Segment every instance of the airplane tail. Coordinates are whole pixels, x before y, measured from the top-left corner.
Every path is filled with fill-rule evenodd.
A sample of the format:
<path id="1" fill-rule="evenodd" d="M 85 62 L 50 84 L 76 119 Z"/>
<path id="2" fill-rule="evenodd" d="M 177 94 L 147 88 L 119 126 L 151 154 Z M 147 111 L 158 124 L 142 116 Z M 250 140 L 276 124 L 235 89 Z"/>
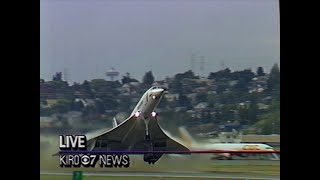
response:
<path id="1" fill-rule="evenodd" d="M 113 121 L 113 128 L 117 127 L 118 125 L 116 118 L 114 116 Z"/>
<path id="2" fill-rule="evenodd" d="M 280 160 L 279 156 L 275 153 L 272 153 L 273 160 Z"/>
<path id="3" fill-rule="evenodd" d="M 196 142 L 189 132 L 187 131 L 185 127 L 179 127 L 178 129 L 182 140 L 186 145 L 190 147 L 191 146 L 195 145 Z"/>

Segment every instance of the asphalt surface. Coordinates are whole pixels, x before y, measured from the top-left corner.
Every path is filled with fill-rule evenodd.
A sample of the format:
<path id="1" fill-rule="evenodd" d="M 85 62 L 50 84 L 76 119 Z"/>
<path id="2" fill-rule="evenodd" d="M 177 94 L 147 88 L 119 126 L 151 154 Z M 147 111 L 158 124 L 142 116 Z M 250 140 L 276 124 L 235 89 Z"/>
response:
<path id="1" fill-rule="evenodd" d="M 256 180 L 279 180 L 280 178 L 279 176 L 261 175 L 244 174 L 222 173 L 217 173 L 195 172 L 139 172 L 135 171 L 135 172 L 122 171 L 120 172 L 83 172 L 84 177 L 85 176 L 115 176 L 130 177 L 134 176 L 155 177 L 166 177 L 197 178 L 201 178 L 222 179 L 244 179 L 251 180 L 255 179 Z M 40 175 L 72 175 L 72 172 L 58 172 L 46 171 L 42 171 L 41 170 Z"/>

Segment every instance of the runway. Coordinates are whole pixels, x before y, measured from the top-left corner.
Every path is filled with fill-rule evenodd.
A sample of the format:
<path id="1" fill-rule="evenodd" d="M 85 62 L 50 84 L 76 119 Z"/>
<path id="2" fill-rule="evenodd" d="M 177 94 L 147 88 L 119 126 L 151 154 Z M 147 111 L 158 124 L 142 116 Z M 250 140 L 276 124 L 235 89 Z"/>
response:
<path id="1" fill-rule="evenodd" d="M 114 176 L 131 177 L 135 176 L 154 177 L 165 177 L 186 178 L 201 178 L 222 179 L 239 179 L 254 180 L 279 180 L 280 178 L 279 176 L 261 175 L 250 174 L 222 173 L 217 173 L 197 172 L 198 171 L 192 172 L 140 172 L 120 171 L 122 172 L 83 172 L 84 177 L 85 176 Z M 42 171 L 41 170 L 40 175 L 66 175 L 71 176 L 73 172 L 58 172 L 46 171 Z"/>

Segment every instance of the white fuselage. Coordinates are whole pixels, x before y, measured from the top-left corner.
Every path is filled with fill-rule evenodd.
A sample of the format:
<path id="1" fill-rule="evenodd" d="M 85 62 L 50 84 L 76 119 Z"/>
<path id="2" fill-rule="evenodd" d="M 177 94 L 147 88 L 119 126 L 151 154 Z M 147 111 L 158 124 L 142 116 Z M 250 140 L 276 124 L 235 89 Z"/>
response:
<path id="1" fill-rule="evenodd" d="M 151 87 L 150 89 L 145 92 L 132 112 L 130 116 L 134 115 L 138 112 L 139 112 L 139 116 L 143 118 L 147 118 L 151 116 L 151 114 L 156 108 L 162 98 L 164 90 L 163 88 L 157 87 Z"/>
<path id="2" fill-rule="evenodd" d="M 198 144 L 194 146 L 197 146 L 192 148 L 208 149 L 223 150 L 240 150 L 238 151 L 245 150 L 269 150 L 273 151 L 273 148 L 270 146 L 266 144 L 256 143 L 251 144 L 249 143 L 215 143 L 211 144 L 212 143 L 208 144 Z"/>
<path id="3" fill-rule="evenodd" d="M 266 144 L 260 143 L 216 143 L 200 142 L 194 139 L 193 138 L 189 132 L 183 127 L 178 127 L 179 131 L 181 135 L 182 140 L 189 149 L 196 150 L 220 150 L 231 151 L 235 151 L 234 153 L 218 153 L 213 155 L 216 156 L 220 156 L 229 158 L 233 155 L 240 155 L 244 156 L 249 154 L 237 153 L 236 151 L 260 151 L 258 150 L 265 151 L 270 151 L 271 154 L 275 154 L 271 151 L 274 151 L 273 147 L 270 146 Z"/>

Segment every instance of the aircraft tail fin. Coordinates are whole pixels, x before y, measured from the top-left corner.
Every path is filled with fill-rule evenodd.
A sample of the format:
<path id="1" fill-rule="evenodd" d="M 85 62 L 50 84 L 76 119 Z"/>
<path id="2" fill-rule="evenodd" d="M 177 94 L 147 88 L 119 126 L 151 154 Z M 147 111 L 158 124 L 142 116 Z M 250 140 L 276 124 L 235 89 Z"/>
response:
<path id="1" fill-rule="evenodd" d="M 116 118 L 114 116 L 113 121 L 113 128 L 117 127 L 118 125 Z"/>
<path id="2" fill-rule="evenodd" d="M 179 129 L 178 127 L 181 138 L 186 145 L 190 147 L 190 146 L 195 145 L 196 142 L 189 132 L 187 131 L 185 127 L 179 127 Z"/>
<path id="3" fill-rule="evenodd" d="M 280 160 L 279 156 L 275 153 L 272 153 L 273 160 Z"/>

